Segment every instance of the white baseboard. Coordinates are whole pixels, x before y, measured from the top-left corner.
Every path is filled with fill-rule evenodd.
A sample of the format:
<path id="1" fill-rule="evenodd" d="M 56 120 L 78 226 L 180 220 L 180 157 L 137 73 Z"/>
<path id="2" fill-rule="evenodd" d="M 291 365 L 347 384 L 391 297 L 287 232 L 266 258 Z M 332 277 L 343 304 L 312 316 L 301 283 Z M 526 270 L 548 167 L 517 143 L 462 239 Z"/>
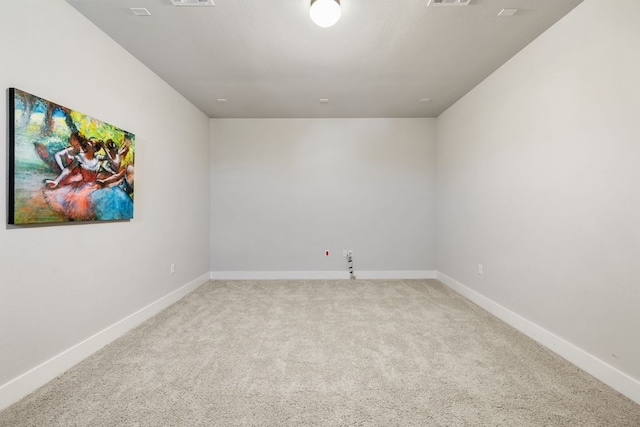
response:
<path id="1" fill-rule="evenodd" d="M 170 305 L 208 281 L 211 274 L 207 273 L 112 325 L 68 349 L 5 384 L 0 387 L 0 411 L 34 391 L 94 353 Z"/>
<path id="2" fill-rule="evenodd" d="M 560 337 L 504 307 L 490 299 L 442 273 L 437 271 L 437 279 L 455 291 L 531 338 L 575 365 L 640 405 L 640 381 L 628 375 Z"/>
<path id="3" fill-rule="evenodd" d="M 436 279 L 436 271 L 423 270 L 421 271 L 356 271 L 355 274 L 358 279 Z"/>
<path id="4" fill-rule="evenodd" d="M 210 278 L 213 280 L 319 280 L 332 280 L 349 279 L 349 273 L 346 271 L 212 271 Z M 360 279 L 436 279 L 436 271 L 424 270 L 426 271 L 355 271 L 355 276 Z"/>

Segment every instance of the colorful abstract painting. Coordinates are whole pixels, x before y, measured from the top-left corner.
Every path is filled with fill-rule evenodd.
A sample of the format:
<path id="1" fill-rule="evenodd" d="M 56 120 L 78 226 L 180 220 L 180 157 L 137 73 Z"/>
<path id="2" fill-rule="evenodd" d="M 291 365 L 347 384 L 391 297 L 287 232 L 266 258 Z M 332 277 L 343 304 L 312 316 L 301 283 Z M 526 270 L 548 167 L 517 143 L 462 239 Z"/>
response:
<path id="1" fill-rule="evenodd" d="M 131 133 L 78 112 L 14 88 L 9 88 L 9 202 L 8 223 L 17 225 L 55 223 L 74 221 L 100 221 L 133 219 L 134 195 L 134 166 L 135 136 Z"/>

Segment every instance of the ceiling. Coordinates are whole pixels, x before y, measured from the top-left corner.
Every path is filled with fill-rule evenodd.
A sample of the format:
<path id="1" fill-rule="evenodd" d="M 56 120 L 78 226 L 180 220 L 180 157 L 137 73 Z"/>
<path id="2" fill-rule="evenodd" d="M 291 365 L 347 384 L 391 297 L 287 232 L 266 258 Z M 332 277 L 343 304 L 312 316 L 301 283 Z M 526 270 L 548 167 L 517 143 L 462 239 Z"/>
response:
<path id="1" fill-rule="evenodd" d="M 215 0 L 215 7 L 174 7 L 169 0 L 65 0 L 211 118 L 374 117 L 436 117 L 583 0 L 471 0 L 469 6 L 428 7 L 429 0 L 342 0 L 342 18 L 334 27 L 318 28 L 309 18 L 309 0 Z M 135 16 L 129 8 L 146 8 L 152 16 Z M 512 16 L 497 16 L 504 7 L 520 9 Z M 329 103 L 320 103 L 321 98 L 329 99 Z"/>

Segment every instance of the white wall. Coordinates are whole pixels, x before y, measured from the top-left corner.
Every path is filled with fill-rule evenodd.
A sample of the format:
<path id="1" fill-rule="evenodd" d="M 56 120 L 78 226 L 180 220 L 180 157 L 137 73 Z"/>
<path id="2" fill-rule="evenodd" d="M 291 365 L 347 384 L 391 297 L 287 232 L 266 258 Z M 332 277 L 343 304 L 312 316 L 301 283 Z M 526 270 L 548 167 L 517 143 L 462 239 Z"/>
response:
<path id="1" fill-rule="evenodd" d="M 640 24 L 640 3 L 636 0 L 586 0 L 438 118 L 437 270 L 564 339 L 626 374 L 640 381 Z M 476 273 L 479 262 L 485 267 L 483 276 Z"/>
<path id="2" fill-rule="evenodd" d="M 62 0 L 21 0 L 0 2 L 0 55 L 3 59 L 0 69 L 0 84 L 3 88 L 16 87 L 136 133 L 136 172 L 135 217 L 129 222 L 20 228 L 0 227 L 0 386 L 45 361 L 209 271 L 209 119 Z M 0 187 L 0 223 L 7 223 L 7 185 Z M 6 135 L 7 102 L 0 102 L 0 135 Z M 7 161 L 1 161 L 0 176 L 7 177 Z M 176 263 L 176 274 L 169 275 L 169 263 Z M 6 137 L 0 139 L 3 154 L 7 152 Z"/>
<path id="3" fill-rule="evenodd" d="M 434 227 L 435 119 L 211 119 L 212 215 L 211 264 L 213 271 L 347 271 L 346 260 L 342 256 L 342 249 L 353 249 L 356 274 L 363 271 L 424 271 L 434 269 Z M 332 251 L 330 257 L 324 258 L 324 249 Z"/>

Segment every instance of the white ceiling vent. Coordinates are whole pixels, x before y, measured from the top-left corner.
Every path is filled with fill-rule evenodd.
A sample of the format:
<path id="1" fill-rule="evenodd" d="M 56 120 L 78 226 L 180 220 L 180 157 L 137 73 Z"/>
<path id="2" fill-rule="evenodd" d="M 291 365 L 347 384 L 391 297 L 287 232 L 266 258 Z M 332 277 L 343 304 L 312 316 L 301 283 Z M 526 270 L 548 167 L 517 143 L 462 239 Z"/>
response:
<path id="1" fill-rule="evenodd" d="M 151 16 L 151 13 L 145 8 L 130 8 L 131 11 L 134 15 L 139 16 Z"/>
<path id="2" fill-rule="evenodd" d="M 429 2 L 428 6 L 468 6 L 471 0 L 429 0 Z"/>
<path id="3" fill-rule="evenodd" d="M 181 6 L 179 7 L 188 6 L 212 7 L 215 6 L 213 0 L 171 0 L 172 4 L 175 6 Z"/>

